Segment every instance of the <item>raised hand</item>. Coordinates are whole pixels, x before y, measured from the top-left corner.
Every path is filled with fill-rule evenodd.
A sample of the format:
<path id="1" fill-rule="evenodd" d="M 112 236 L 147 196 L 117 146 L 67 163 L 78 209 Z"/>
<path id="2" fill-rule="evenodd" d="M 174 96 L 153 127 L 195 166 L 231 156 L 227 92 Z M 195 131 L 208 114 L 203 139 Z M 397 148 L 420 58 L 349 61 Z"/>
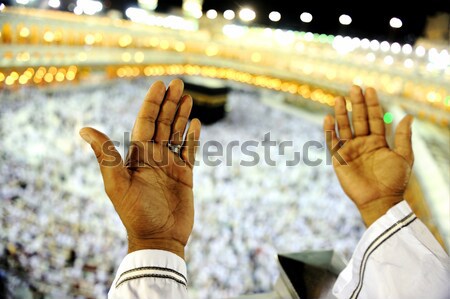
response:
<path id="1" fill-rule="evenodd" d="M 115 148 L 111 140 L 104 134 L 92 128 L 82 128 L 80 134 L 91 146 L 98 160 L 106 191 L 123 223 L 128 233 L 128 251 L 131 252 L 142 249 L 155 249 L 168 250 L 184 258 L 184 249 L 193 227 L 194 212 L 193 201 L 193 166 L 201 126 L 198 118 L 191 121 L 184 142 L 183 137 L 193 103 L 189 95 L 183 95 L 183 81 L 176 79 L 169 84 L 167 91 L 163 82 L 157 81 L 150 88 L 140 109 L 133 128 L 130 146 L 126 163 L 123 163 L 122 158 Z M 171 150 L 169 146 L 177 148 L 182 145 L 181 150 Z"/>
<path id="2" fill-rule="evenodd" d="M 352 105 L 352 127 L 350 123 L 344 97 L 337 97 L 335 107 L 335 119 L 330 114 L 324 118 L 324 128 L 327 144 L 330 150 L 338 146 L 337 154 L 333 159 L 333 166 L 344 192 L 351 198 L 358 208 L 367 227 L 381 216 L 390 208 L 402 200 L 409 179 L 414 158 L 411 143 L 411 132 L 412 116 L 408 115 L 401 120 L 395 132 L 394 148 L 390 149 L 386 141 L 382 110 L 380 106 L 376 92 L 373 88 L 367 88 L 364 95 L 359 86 L 352 86 L 350 93 L 350 98 Z M 336 133 L 335 122 L 337 122 L 339 137 Z"/>

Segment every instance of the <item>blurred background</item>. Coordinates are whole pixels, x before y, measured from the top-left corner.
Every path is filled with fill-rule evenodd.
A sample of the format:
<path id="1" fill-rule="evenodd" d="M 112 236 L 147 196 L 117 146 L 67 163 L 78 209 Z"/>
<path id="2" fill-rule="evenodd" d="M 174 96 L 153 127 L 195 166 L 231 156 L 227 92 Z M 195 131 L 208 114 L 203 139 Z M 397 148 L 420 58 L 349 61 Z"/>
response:
<path id="1" fill-rule="evenodd" d="M 126 234 L 106 195 L 94 156 L 77 134 L 82 126 L 93 126 L 121 142 L 120 151 L 126 153 L 124 146 L 142 100 L 150 84 L 156 80 L 167 82 L 176 77 L 186 80 L 186 89 L 194 98 L 194 114 L 204 122 L 201 141 L 216 140 L 225 146 L 232 141 L 263 140 L 267 132 L 279 144 L 284 141 L 294 141 L 282 156 L 275 145 L 270 153 L 277 166 L 271 166 L 263 161 L 252 167 L 243 166 L 241 162 L 250 158 L 237 149 L 218 166 L 207 166 L 199 150 L 200 165 L 195 169 L 195 226 L 186 251 L 189 279 L 189 291 L 192 298 L 231 298 L 241 295 L 271 291 L 279 273 L 275 254 L 312 249 L 334 249 L 348 260 L 365 229 L 357 210 L 341 190 L 331 166 L 327 164 L 286 166 L 307 141 L 325 142 L 321 128 L 323 116 L 332 112 L 335 95 L 347 96 L 351 84 L 375 87 L 379 93 L 390 143 L 393 129 L 406 113 L 414 115 L 413 140 L 416 159 L 412 178 L 405 197 L 415 211 L 448 252 L 449 247 L 450 113 L 450 7 L 447 1 L 399 1 L 394 8 L 392 1 L 338 1 L 333 8 L 329 3 L 316 1 L 219 1 L 185 0 L 181 1 L 13 0 L 0 3 L 0 298 L 100 298 L 106 296 L 119 264 L 126 253 Z M 310 157 L 325 159 L 325 148 L 316 148 L 309 152 Z"/>

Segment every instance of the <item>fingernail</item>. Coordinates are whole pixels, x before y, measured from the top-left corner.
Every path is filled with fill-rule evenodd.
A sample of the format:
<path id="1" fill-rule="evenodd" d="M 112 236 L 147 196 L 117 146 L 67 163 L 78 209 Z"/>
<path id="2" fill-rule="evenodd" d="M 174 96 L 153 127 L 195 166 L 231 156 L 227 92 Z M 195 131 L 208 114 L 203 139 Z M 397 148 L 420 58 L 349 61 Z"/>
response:
<path id="1" fill-rule="evenodd" d="M 352 85 L 351 89 L 350 90 L 351 93 L 360 93 L 361 91 L 361 87 L 358 85 Z"/>
<path id="2" fill-rule="evenodd" d="M 80 133 L 80 136 L 89 144 L 91 144 L 92 140 L 90 136 L 89 135 L 84 133 Z"/>

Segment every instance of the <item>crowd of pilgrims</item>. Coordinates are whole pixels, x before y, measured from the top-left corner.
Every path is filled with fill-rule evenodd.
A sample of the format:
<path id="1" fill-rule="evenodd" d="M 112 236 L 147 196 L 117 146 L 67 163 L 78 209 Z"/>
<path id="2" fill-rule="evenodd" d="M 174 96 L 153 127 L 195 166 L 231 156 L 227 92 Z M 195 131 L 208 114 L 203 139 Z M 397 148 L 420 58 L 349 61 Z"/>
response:
<path id="1" fill-rule="evenodd" d="M 154 80 L 138 79 L 133 81 L 119 80 L 100 85 L 47 89 L 25 88 L 0 93 L 0 259 L 0 292 L 15 293 L 16 297 L 30 298 L 30 293 L 46 298 L 103 298 L 109 289 L 119 264 L 127 252 L 126 233 L 105 193 L 97 163 L 91 150 L 77 134 L 82 126 L 92 126 L 106 133 L 114 140 L 120 141 L 119 151 L 124 155 L 124 147 L 136 115 L 147 89 Z M 309 166 L 302 162 L 295 166 L 287 165 L 297 151 L 301 153 L 305 143 L 312 140 L 324 143 L 320 124 L 263 104 L 259 90 L 243 89 L 236 86 L 229 92 L 226 117 L 213 124 L 202 126 L 201 145 L 197 155 L 198 165 L 194 170 L 195 225 L 186 250 L 186 256 L 190 294 L 192 298 L 229 298 L 243 294 L 270 291 L 279 274 L 276 254 L 314 249 L 334 249 L 349 258 L 364 230 L 362 222 L 356 209 L 342 191 L 330 165 L 325 164 L 325 148 L 311 147 L 309 157 L 323 158 L 324 162 L 316 166 Z M 250 149 L 259 154 L 260 160 L 254 167 L 245 166 L 240 162 L 253 160 L 236 145 L 227 155 L 226 146 L 235 140 L 241 145 L 249 139 L 260 144 Z M 279 144 L 284 141 L 293 141 L 293 147 L 286 147 L 282 155 L 277 145 L 270 148 L 270 158 L 277 164 L 273 166 L 265 162 L 262 141 L 270 131 L 270 138 Z M 224 146 L 224 156 L 214 158 L 216 166 L 211 166 L 204 145 L 207 140 L 217 141 Z M 171 78 L 162 78 L 167 84 Z"/>

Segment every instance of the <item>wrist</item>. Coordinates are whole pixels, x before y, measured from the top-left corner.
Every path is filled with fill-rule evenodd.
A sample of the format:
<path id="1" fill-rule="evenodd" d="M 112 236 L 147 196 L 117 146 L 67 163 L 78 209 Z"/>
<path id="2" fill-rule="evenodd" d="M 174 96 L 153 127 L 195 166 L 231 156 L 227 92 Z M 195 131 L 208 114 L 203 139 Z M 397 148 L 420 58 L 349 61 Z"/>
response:
<path id="1" fill-rule="evenodd" d="M 374 222 L 385 214 L 390 209 L 397 204 L 403 200 L 403 196 L 387 196 L 385 197 L 381 197 L 361 205 L 357 206 L 364 222 L 367 227 L 368 227 Z"/>
<path id="2" fill-rule="evenodd" d="M 163 239 L 139 239 L 128 237 L 128 253 L 140 250 L 151 249 L 163 250 L 171 252 L 179 256 L 184 260 L 184 246 L 179 242 L 175 240 Z"/>

